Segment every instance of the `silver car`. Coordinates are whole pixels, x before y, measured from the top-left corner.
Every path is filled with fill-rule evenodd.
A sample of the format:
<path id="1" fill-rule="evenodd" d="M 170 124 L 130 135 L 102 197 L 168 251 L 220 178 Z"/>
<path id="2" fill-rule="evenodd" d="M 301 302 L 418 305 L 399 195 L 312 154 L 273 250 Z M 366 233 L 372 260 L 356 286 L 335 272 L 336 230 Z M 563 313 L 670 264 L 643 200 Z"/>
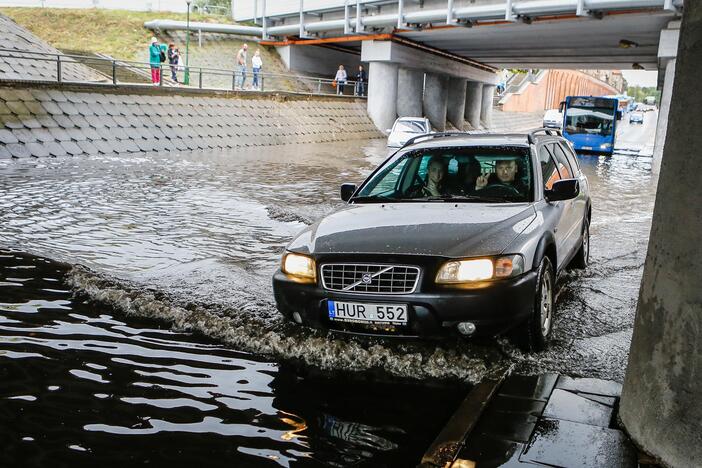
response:
<path id="1" fill-rule="evenodd" d="M 392 128 L 387 130 L 388 138 L 387 147 L 401 147 L 410 139 L 421 135 L 430 133 L 432 130 L 429 120 L 423 117 L 401 117 L 396 120 Z"/>
<path id="2" fill-rule="evenodd" d="M 530 133 L 470 135 L 463 133 L 426 135 L 410 141 L 378 167 L 361 185 L 343 184 L 340 197 L 348 203 L 300 232 L 287 247 L 273 283 L 278 311 L 299 324 L 349 333 L 419 337 L 436 337 L 454 334 L 469 336 L 508 334 L 527 350 L 542 350 L 548 343 L 554 323 L 556 278 L 568 266 L 583 268 L 588 264 L 591 205 L 588 182 L 569 143 L 556 130 L 542 129 Z"/>

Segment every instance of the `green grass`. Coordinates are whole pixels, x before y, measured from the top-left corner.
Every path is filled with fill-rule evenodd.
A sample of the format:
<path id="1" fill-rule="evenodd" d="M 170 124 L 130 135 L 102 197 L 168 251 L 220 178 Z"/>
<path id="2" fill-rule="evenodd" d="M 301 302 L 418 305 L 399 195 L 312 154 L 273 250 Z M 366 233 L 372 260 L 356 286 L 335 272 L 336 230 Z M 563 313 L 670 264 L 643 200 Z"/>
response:
<path id="1" fill-rule="evenodd" d="M 125 60 L 142 60 L 153 32 L 144 28 L 143 22 L 158 19 L 186 20 L 186 14 L 165 12 L 137 12 L 117 10 L 89 9 L 18 8 L 0 8 L 0 13 L 9 17 L 57 49 L 101 53 Z M 232 23 L 231 18 L 215 15 L 190 14 L 191 21 L 206 22 Z"/>

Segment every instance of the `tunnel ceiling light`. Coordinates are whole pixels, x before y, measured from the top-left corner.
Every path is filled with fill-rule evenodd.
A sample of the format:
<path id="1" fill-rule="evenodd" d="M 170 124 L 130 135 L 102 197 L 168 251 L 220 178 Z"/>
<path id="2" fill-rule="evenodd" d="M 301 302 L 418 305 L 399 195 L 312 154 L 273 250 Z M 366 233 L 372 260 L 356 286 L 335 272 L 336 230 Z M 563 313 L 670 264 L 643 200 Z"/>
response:
<path id="1" fill-rule="evenodd" d="M 638 47 L 639 45 L 638 43 L 630 40 L 625 39 L 621 39 L 619 42 L 619 47 L 625 49 Z"/>

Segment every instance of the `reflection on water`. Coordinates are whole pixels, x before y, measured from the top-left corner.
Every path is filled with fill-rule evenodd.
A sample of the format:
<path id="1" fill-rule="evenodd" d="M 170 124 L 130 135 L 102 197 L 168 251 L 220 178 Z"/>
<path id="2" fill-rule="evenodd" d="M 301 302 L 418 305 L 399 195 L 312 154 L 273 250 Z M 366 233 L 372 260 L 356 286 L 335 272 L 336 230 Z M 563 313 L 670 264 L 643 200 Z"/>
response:
<path id="1" fill-rule="evenodd" d="M 132 464 L 162 466 L 204 462 L 211 466 L 413 466 L 467 389 L 459 385 L 421 387 L 407 383 L 353 381 L 350 377 L 331 378 L 229 349 L 206 338 L 162 328 L 161 324 L 132 318 L 125 322 L 110 308 L 73 295 L 62 279 L 69 267 L 39 258 L 0 250 L 0 430 L 3 448 L 0 452 L 0 466 L 125 466 Z"/>

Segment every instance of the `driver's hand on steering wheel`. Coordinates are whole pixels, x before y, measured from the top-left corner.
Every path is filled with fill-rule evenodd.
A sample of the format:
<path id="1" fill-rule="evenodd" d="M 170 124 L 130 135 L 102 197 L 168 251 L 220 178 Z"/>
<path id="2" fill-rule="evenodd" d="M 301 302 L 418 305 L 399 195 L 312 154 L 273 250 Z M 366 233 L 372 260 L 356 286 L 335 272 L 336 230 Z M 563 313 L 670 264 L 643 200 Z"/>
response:
<path id="1" fill-rule="evenodd" d="M 489 175 L 487 174 L 483 174 L 476 179 L 475 189 L 478 190 L 482 189 L 488 185 L 488 181 Z"/>

